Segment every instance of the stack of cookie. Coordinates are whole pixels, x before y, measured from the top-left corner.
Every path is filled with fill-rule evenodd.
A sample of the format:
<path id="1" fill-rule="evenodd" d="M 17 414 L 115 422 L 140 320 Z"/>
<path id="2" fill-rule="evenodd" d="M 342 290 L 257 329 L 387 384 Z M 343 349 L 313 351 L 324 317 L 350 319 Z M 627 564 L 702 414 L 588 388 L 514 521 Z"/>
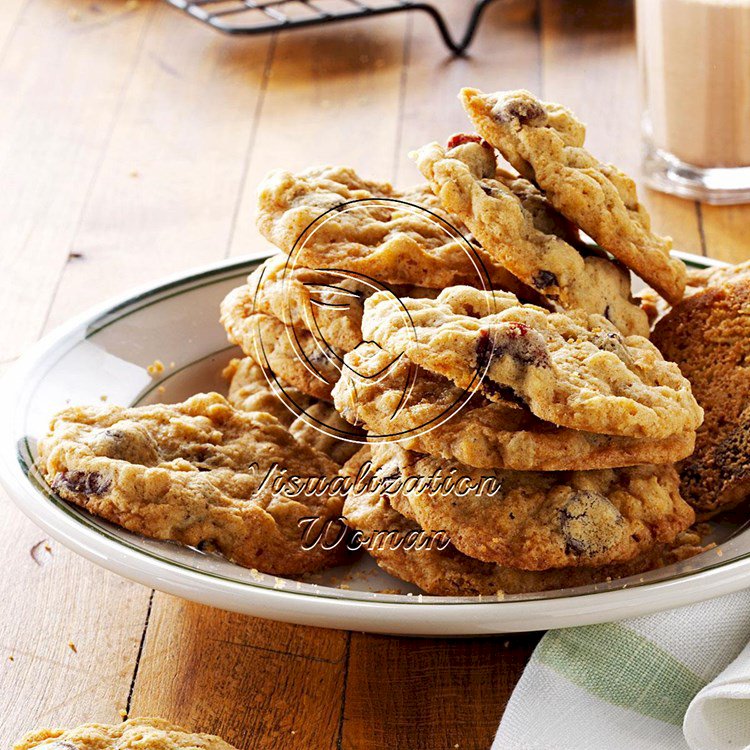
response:
<path id="1" fill-rule="evenodd" d="M 382 567 L 430 592 L 454 594 L 536 590 L 573 582 L 590 582 L 649 568 L 690 551 L 682 534 L 694 521 L 693 511 L 681 498 L 674 463 L 690 455 L 702 414 L 686 380 L 648 341 L 649 317 L 631 293 L 630 271 L 639 275 L 672 304 L 681 299 L 685 284 L 685 266 L 670 256 L 670 240 L 653 233 L 632 181 L 613 166 L 600 163 L 584 149 L 585 128 L 569 111 L 522 92 L 486 95 L 467 88 L 460 96 L 478 133 L 454 136 L 445 147 L 431 143 L 413 155 L 428 184 L 403 192 L 342 167 L 271 173 L 259 190 L 259 229 L 283 254 L 268 261 L 222 303 L 222 322 L 249 359 L 231 369 L 230 401 L 241 408 L 250 372 L 253 392 L 273 393 L 307 411 L 312 398 L 330 414 L 363 431 L 359 436 L 337 423 L 326 449 L 349 461 L 342 471 L 353 477 L 369 475 L 396 482 L 397 491 L 351 491 L 344 510 L 349 524 L 367 536 L 382 530 L 447 534 L 452 543 L 445 549 L 368 546 Z M 464 479 L 469 492 L 441 486 L 442 494 L 409 489 L 408 478 L 437 472 Z M 490 477 L 501 489 L 482 495 Z M 516 172 L 499 167 L 501 154 Z M 358 442 L 368 445 L 352 457 Z M 599 244 L 583 242 L 583 232 Z"/>
<path id="2" fill-rule="evenodd" d="M 346 468 L 351 475 L 366 472 L 395 486 L 393 491 L 351 492 L 344 509 L 348 522 L 369 535 L 400 515 L 399 524 L 416 524 L 429 536 L 446 532 L 454 548 L 449 552 L 434 550 L 370 549 L 383 566 L 432 593 L 459 593 L 454 578 L 462 570 L 480 572 L 471 593 L 491 593 L 557 585 L 573 569 L 582 569 L 570 580 L 593 581 L 653 566 L 655 556 L 668 555 L 695 515 L 679 495 L 679 477 L 672 463 L 690 454 L 702 413 L 677 366 L 664 360 L 654 346 L 640 336 L 623 337 L 604 317 L 577 311 L 561 314 L 520 302 L 511 294 L 458 286 L 444 290 L 436 299 L 394 299 L 384 292 L 374 294 L 365 304 L 362 333 L 367 341 L 345 356 L 346 368 L 334 391 L 335 405 L 346 419 L 368 429 L 371 445 Z M 415 573 L 419 565 L 398 563 L 411 554 L 428 557 L 429 572 Z M 448 476 L 452 481 L 427 489 L 415 477 Z"/>
<path id="3" fill-rule="evenodd" d="M 526 299 L 537 300 L 539 296 L 483 251 L 457 218 L 445 212 L 427 185 L 399 192 L 388 183 L 363 179 L 350 168 L 314 168 L 295 175 L 284 171 L 272 172 L 259 187 L 259 227 L 263 235 L 282 251 L 251 274 L 246 284 L 234 290 L 222 303 L 221 319 L 231 341 L 239 345 L 248 356 L 289 385 L 330 404 L 332 388 L 339 376 L 345 354 L 361 342 L 361 320 L 364 300 L 377 290 L 388 289 L 398 295 L 433 296 L 442 288 L 459 283 L 477 283 L 483 276 L 489 286 L 511 290 Z"/>

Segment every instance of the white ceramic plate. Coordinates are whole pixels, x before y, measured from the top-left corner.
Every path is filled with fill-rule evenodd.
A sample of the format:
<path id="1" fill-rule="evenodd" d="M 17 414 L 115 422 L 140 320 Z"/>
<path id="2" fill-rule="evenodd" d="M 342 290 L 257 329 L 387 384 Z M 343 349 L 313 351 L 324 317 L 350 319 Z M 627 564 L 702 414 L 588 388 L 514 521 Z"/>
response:
<path id="1" fill-rule="evenodd" d="M 256 258 L 217 264 L 141 290 L 85 314 L 50 334 L 18 361 L 0 388 L 0 463 L 3 485 L 21 509 L 51 536 L 93 562 L 150 587 L 213 606 L 267 618 L 312 625 L 365 631 L 419 635 L 473 635 L 544 629 L 601 622 L 671 608 L 744 588 L 750 583 L 750 531 L 726 522 L 713 531 L 720 546 L 691 560 L 638 577 L 598 585 L 499 599 L 428 597 L 381 572 L 366 557 L 352 570 L 338 569 L 304 582 L 254 574 L 223 559 L 169 543 L 144 539 L 95 518 L 57 498 L 34 468 L 36 440 L 45 432 L 51 415 L 68 404 L 106 402 L 126 405 L 157 401 L 178 401 L 195 392 L 225 389 L 219 374 L 224 364 L 239 352 L 228 346 L 217 313 L 220 300 L 260 261 Z M 168 366 L 156 380 L 145 369 L 157 358 Z M 686 257 L 693 265 L 706 265 L 705 259 Z"/>

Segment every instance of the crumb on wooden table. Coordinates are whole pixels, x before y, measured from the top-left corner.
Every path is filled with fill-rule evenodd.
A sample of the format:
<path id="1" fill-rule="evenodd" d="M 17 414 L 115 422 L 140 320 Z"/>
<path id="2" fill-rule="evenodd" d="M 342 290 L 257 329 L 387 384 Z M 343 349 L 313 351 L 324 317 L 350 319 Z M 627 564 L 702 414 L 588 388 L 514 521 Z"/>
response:
<path id="1" fill-rule="evenodd" d="M 68 646 L 72 652 L 77 654 L 78 652 L 77 648 L 74 642 L 70 641 L 68 644 Z"/>

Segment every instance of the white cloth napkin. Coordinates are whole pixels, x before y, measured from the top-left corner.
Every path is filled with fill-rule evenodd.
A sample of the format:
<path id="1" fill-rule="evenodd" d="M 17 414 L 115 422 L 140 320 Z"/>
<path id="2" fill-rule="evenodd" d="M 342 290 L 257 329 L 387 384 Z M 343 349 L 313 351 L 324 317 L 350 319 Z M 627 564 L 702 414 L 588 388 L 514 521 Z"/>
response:
<path id="1" fill-rule="evenodd" d="M 501 722 L 491 750 L 744 750 L 750 746 L 750 590 L 682 608 L 624 622 L 551 631 L 542 638 L 513 694 Z"/>

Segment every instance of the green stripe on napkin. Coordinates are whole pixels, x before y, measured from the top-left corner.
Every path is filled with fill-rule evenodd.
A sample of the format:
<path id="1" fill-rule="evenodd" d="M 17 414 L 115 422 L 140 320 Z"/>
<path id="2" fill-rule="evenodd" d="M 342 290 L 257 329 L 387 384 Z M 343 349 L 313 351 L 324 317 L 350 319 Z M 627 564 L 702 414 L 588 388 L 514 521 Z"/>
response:
<path id="1" fill-rule="evenodd" d="M 550 631 L 539 644 L 535 655 L 537 659 L 576 685 L 605 701 L 670 724 L 681 726 L 686 709 L 694 696 L 706 684 L 702 679 L 673 656 L 648 639 L 618 623 L 609 623 L 554 631 Z"/>

